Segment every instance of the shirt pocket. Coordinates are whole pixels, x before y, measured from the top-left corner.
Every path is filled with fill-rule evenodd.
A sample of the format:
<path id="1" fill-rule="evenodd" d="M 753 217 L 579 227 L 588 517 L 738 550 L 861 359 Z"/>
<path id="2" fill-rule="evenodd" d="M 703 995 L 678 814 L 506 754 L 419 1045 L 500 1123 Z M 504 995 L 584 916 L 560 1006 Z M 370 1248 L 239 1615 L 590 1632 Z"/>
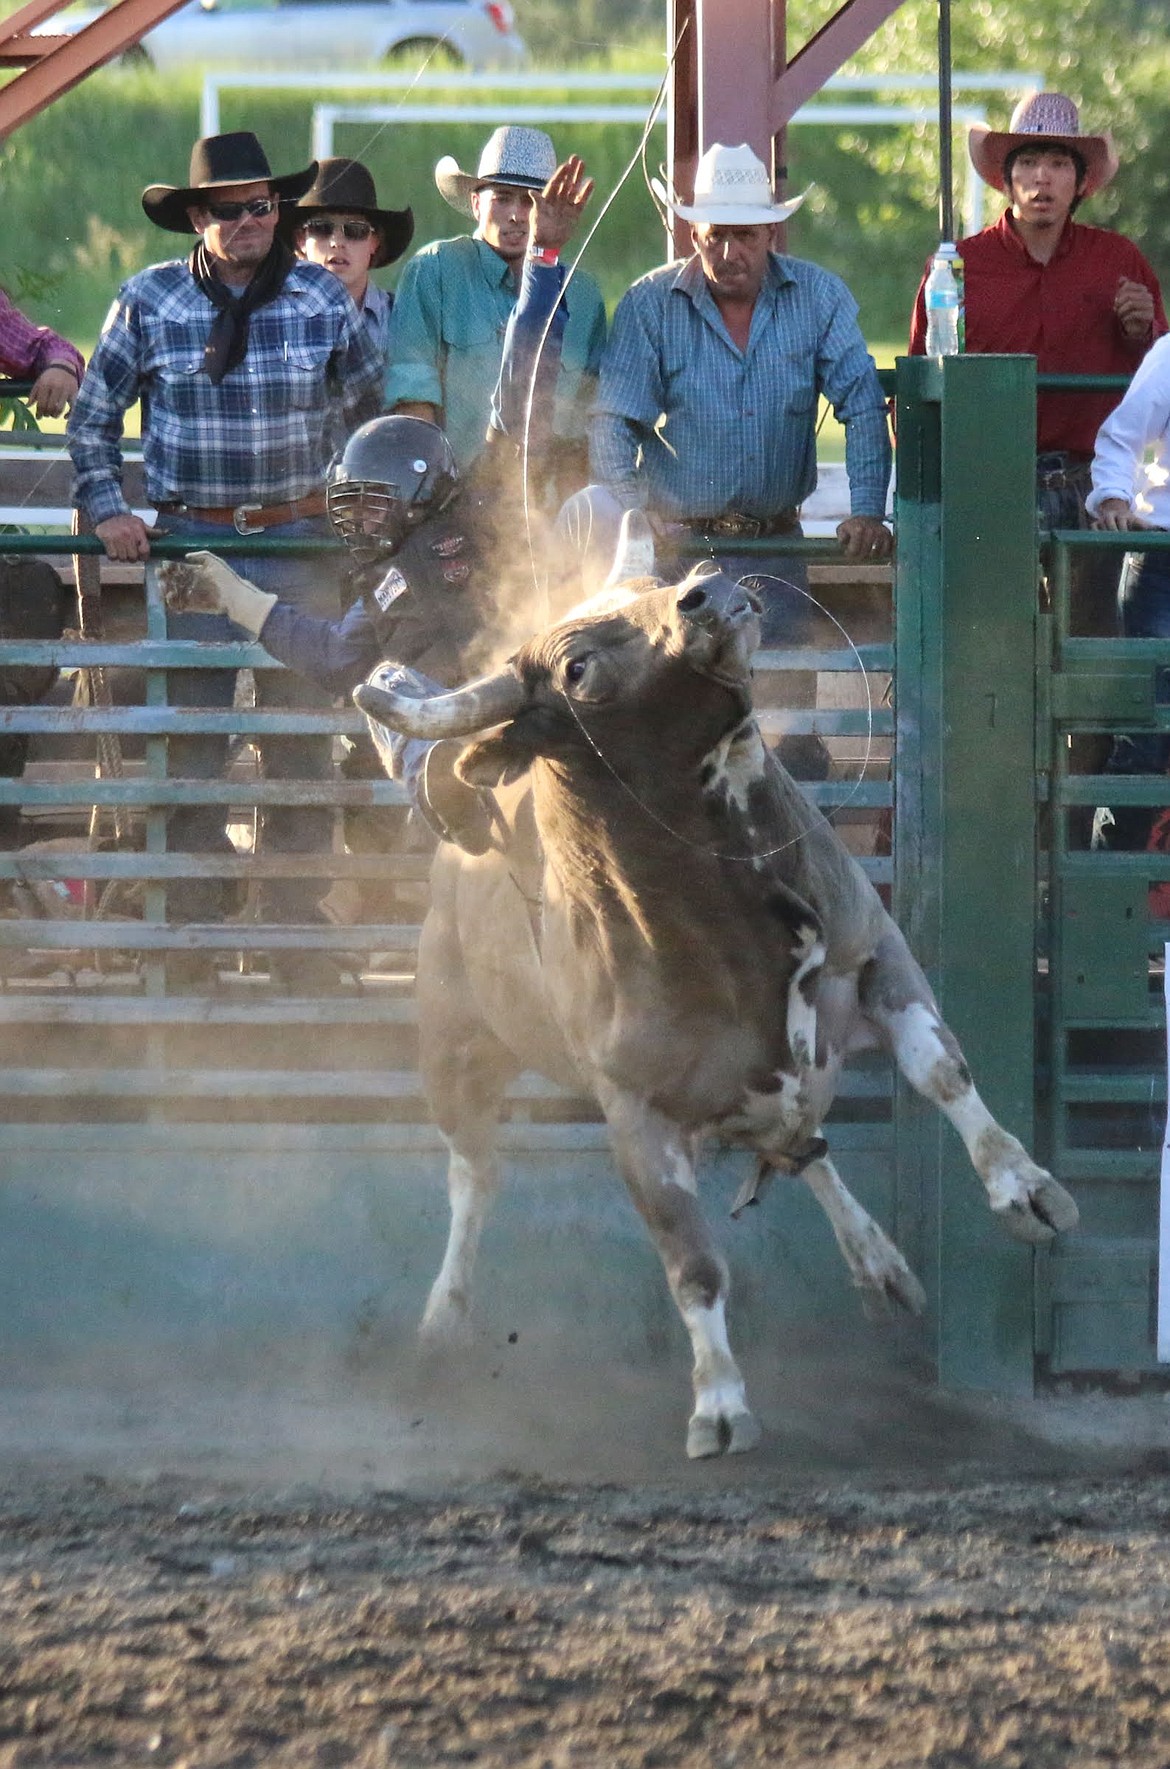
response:
<path id="1" fill-rule="evenodd" d="M 819 396 L 815 376 L 815 359 L 810 351 L 784 351 L 777 361 L 775 382 L 777 401 L 786 415 L 793 418 L 809 417 L 817 411 Z"/>
<path id="2" fill-rule="evenodd" d="M 446 310 L 443 316 L 443 338 L 449 349 L 460 352 L 481 351 L 502 347 L 507 321 L 485 309 L 462 305 Z"/>
<path id="3" fill-rule="evenodd" d="M 285 386 L 289 406 L 294 409 L 305 410 L 322 407 L 326 400 L 329 386 L 329 367 L 331 347 L 327 342 L 312 343 L 286 344 L 282 354 L 273 365 L 272 377 L 274 386 Z M 263 380 L 268 378 L 268 371 L 261 370 Z"/>
<path id="4" fill-rule="evenodd" d="M 201 344 L 193 340 L 184 343 L 160 337 L 148 337 L 144 358 L 145 377 L 151 390 L 149 396 L 163 409 L 182 421 L 195 420 L 203 409 L 209 382 L 204 372 L 204 350 Z"/>

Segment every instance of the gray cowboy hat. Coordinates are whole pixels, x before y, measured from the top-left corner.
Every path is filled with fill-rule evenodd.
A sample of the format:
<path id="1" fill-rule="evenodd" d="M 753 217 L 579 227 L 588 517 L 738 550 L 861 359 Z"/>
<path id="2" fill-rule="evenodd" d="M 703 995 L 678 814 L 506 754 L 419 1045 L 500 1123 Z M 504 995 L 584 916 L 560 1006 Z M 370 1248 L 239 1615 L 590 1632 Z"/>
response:
<path id="1" fill-rule="evenodd" d="M 371 269 L 379 268 L 399 258 L 409 245 L 414 233 L 413 209 L 392 210 L 379 207 L 373 176 L 362 162 L 345 157 L 331 157 L 320 160 L 314 182 L 296 204 L 282 209 L 278 226 L 279 235 L 291 244 L 298 228 L 315 214 L 361 214 L 379 229 L 380 243 L 371 261 Z"/>
<path id="2" fill-rule="evenodd" d="M 434 176 L 437 189 L 450 206 L 466 214 L 472 214 L 470 198 L 473 191 L 485 185 L 503 185 L 541 191 L 556 169 L 556 154 L 551 138 L 543 131 L 526 126 L 510 125 L 496 129 L 483 148 L 475 175 L 462 171 L 453 156 L 445 156 L 435 165 Z"/>
<path id="3" fill-rule="evenodd" d="M 317 162 L 300 172 L 274 176 L 257 136 L 248 130 L 202 138 L 195 143 L 190 156 L 189 184 L 183 188 L 159 184 L 146 187 L 141 198 L 143 210 L 154 224 L 169 231 L 188 234 L 195 233 L 186 211 L 218 188 L 265 181 L 279 199 L 287 202 L 300 197 L 311 185 L 317 173 Z"/>
<path id="4" fill-rule="evenodd" d="M 1009 154 L 1017 149 L 1043 146 L 1064 147 L 1079 154 L 1086 164 L 1085 197 L 1106 186 L 1119 170 L 1119 160 L 1111 135 L 1081 135 L 1078 108 L 1070 98 L 1057 92 L 1035 92 L 1025 97 L 1015 108 L 1006 132 L 992 130 L 987 124 L 977 123 L 969 126 L 968 145 L 971 160 L 980 177 L 990 186 L 1005 192 L 1004 164 Z"/>

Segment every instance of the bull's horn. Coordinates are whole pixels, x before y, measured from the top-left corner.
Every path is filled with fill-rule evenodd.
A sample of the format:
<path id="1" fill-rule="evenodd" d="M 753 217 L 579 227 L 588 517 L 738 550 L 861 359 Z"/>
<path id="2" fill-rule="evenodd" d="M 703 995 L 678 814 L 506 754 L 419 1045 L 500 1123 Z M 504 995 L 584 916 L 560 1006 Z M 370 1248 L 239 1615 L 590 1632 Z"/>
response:
<path id="1" fill-rule="evenodd" d="M 455 691 L 418 698 L 369 681 L 356 687 L 352 696 L 361 712 L 405 735 L 428 740 L 472 735 L 506 720 L 518 711 L 523 699 L 523 687 L 517 675 L 509 668 L 493 676 L 484 677 Z"/>
<path id="2" fill-rule="evenodd" d="M 637 508 L 623 514 L 614 562 L 604 587 L 609 589 L 636 578 L 653 576 L 655 571 L 655 552 L 653 532 L 646 514 Z"/>

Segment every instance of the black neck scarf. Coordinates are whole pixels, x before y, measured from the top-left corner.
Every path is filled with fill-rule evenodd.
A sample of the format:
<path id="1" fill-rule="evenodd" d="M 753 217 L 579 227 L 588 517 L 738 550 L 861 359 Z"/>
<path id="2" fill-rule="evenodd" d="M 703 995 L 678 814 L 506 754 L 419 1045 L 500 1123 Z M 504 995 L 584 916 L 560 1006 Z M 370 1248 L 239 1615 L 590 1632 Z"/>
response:
<path id="1" fill-rule="evenodd" d="M 217 275 L 212 258 L 201 238 L 191 254 L 189 266 L 193 279 L 217 310 L 204 349 L 204 370 L 213 384 L 218 385 L 229 371 L 243 361 L 247 351 L 250 317 L 255 310 L 277 298 L 295 261 L 294 253 L 278 239 L 248 283 L 237 296 Z"/>

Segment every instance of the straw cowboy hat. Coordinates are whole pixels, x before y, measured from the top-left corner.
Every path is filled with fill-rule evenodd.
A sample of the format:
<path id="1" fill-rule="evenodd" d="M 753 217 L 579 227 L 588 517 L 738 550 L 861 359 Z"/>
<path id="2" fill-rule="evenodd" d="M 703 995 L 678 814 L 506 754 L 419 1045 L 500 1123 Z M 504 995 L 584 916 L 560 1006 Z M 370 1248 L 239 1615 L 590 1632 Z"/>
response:
<path id="1" fill-rule="evenodd" d="M 511 125 L 498 128 L 483 147 L 476 174 L 462 172 L 453 156 L 445 156 L 435 165 L 434 176 L 438 191 L 452 207 L 466 214 L 472 213 L 470 198 L 473 191 L 486 184 L 511 186 L 541 191 L 556 169 L 556 154 L 551 138 L 543 131 L 529 127 Z"/>
<path id="2" fill-rule="evenodd" d="M 185 188 L 156 184 L 144 189 L 141 200 L 146 215 L 156 226 L 178 233 L 195 233 L 186 211 L 218 188 L 264 181 L 281 200 L 295 200 L 308 189 L 317 173 L 316 161 L 303 171 L 274 177 L 266 155 L 254 133 L 243 130 L 199 139 L 195 144 L 190 155 L 189 184 Z"/>
<path id="3" fill-rule="evenodd" d="M 730 147 L 716 142 L 703 154 L 696 168 L 693 203 L 687 206 L 679 201 L 676 193 L 668 193 L 657 180 L 652 181 L 656 194 L 679 217 L 690 222 L 738 226 L 760 225 L 785 221 L 801 206 L 809 191 L 785 201 L 777 203 L 768 173 L 763 163 L 746 144 Z"/>
<path id="4" fill-rule="evenodd" d="M 1080 155 L 1086 166 L 1086 182 L 1083 194 L 1086 198 L 1109 183 L 1119 169 L 1119 161 L 1111 134 L 1081 135 L 1078 108 L 1066 95 L 1054 92 L 1035 92 L 1022 99 L 1014 110 L 1006 132 L 995 131 L 982 122 L 969 126 L 968 144 L 971 160 L 980 177 L 992 187 L 1007 192 L 1003 166 L 1008 155 L 1016 149 L 1043 146 L 1068 149 Z"/>
<path id="5" fill-rule="evenodd" d="M 343 157 L 329 157 L 320 161 L 314 182 L 296 205 L 282 209 L 277 231 L 290 245 L 297 229 L 313 216 L 325 213 L 360 214 L 379 229 L 380 244 L 370 262 L 371 270 L 395 261 L 405 251 L 413 236 L 414 220 L 412 209 L 391 210 L 379 207 L 374 180 L 367 167 L 359 161 Z"/>

